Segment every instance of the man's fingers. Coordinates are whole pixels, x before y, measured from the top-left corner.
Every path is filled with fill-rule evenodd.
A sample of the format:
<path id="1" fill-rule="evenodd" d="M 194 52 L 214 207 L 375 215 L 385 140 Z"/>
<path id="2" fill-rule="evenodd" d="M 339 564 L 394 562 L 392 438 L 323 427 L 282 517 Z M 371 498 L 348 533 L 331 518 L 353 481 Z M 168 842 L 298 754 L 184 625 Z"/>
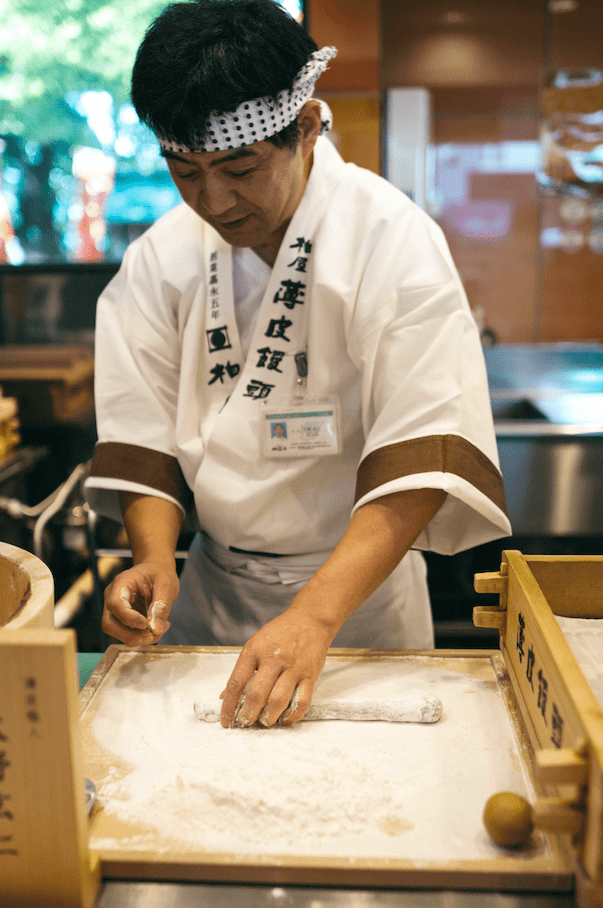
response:
<path id="1" fill-rule="evenodd" d="M 165 601 L 160 599 L 153 602 L 147 611 L 136 590 L 133 594 L 125 584 L 119 588 L 119 597 L 107 595 L 103 624 L 104 631 L 129 646 L 142 645 L 150 645 L 158 641 L 162 635 L 166 632 L 170 625 L 167 617 L 171 608 Z"/>
<path id="2" fill-rule="evenodd" d="M 222 727 L 231 727 L 241 707 L 241 701 L 248 684 L 256 670 L 257 664 L 255 658 L 247 655 L 243 649 L 220 697 L 223 701 L 220 720 Z"/>
<path id="3" fill-rule="evenodd" d="M 170 611 L 170 605 L 163 600 L 160 599 L 153 602 L 150 607 L 148 613 L 148 628 L 155 637 L 160 638 L 168 629 L 171 625 L 167 619 Z"/>
<path id="4" fill-rule="evenodd" d="M 291 672 L 283 672 L 279 677 L 274 685 L 258 718 L 259 724 L 265 727 L 269 727 L 281 721 L 282 716 L 288 711 L 291 703 L 299 689 L 295 675 Z M 299 712 L 300 719 L 304 712 Z"/>
<path id="5" fill-rule="evenodd" d="M 309 679 L 296 683 L 295 675 L 291 672 L 282 670 L 275 666 L 269 669 L 263 666 L 253 672 L 242 690 L 241 685 L 245 676 L 231 678 L 221 696 L 224 702 L 221 714 L 221 724 L 225 727 L 247 727 L 257 722 L 265 728 L 277 724 L 292 724 L 300 720 L 310 706 L 313 688 L 313 684 Z"/>
<path id="6" fill-rule="evenodd" d="M 105 599 L 106 611 L 115 618 L 118 622 L 127 627 L 140 630 L 145 630 L 147 626 L 146 608 L 143 613 L 136 605 L 137 594 L 131 592 L 127 586 L 123 585 L 119 590 L 119 594 L 117 598 L 108 591 Z"/>
<path id="7" fill-rule="evenodd" d="M 274 619 L 247 641 L 240 654 L 222 695 L 223 703 L 220 720 L 223 727 L 252 725 L 259 720 L 265 726 L 274 725 L 286 711 L 286 725 L 300 720 L 309 706 L 314 686 L 324 665 L 328 644 L 320 621 L 315 625 L 288 611 Z M 299 687 L 296 710 L 290 710 L 291 697 Z"/>
<path id="8" fill-rule="evenodd" d="M 260 715 L 273 691 L 282 671 L 282 663 L 277 660 L 258 660 L 254 654 L 248 654 L 243 651 L 240 656 L 221 696 L 223 703 L 221 715 L 221 724 L 225 727 L 246 727 L 255 723 Z M 281 711 L 286 707 L 288 700 L 282 706 Z"/>
<path id="9" fill-rule="evenodd" d="M 234 718 L 234 725 L 240 727 L 247 727 L 254 724 L 269 706 L 269 714 L 276 713 L 276 719 L 288 703 L 288 695 L 280 693 L 279 683 L 282 677 L 280 667 L 273 666 L 269 668 L 262 666 L 255 673 L 246 687 L 240 699 L 238 708 Z M 279 709 L 278 702 L 283 702 Z M 264 724 L 272 724 L 271 721 Z"/>
<path id="10" fill-rule="evenodd" d="M 146 627 L 137 630 L 127 626 L 121 622 L 106 609 L 102 621 L 102 626 L 103 630 L 107 635 L 119 640 L 129 646 L 142 646 L 151 644 L 156 641 L 153 635 Z"/>
<path id="11" fill-rule="evenodd" d="M 294 692 L 288 707 L 280 716 L 278 720 L 278 725 L 290 725 L 300 721 L 308 710 L 311 704 L 314 686 L 310 679 L 306 679 L 297 686 Z"/>
<path id="12" fill-rule="evenodd" d="M 170 626 L 168 618 L 172 604 L 178 593 L 179 584 L 177 575 L 160 564 L 142 562 L 118 575 L 105 591 L 103 619 L 103 631 L 130 646 L 149 645 L 157 643 Z"/>

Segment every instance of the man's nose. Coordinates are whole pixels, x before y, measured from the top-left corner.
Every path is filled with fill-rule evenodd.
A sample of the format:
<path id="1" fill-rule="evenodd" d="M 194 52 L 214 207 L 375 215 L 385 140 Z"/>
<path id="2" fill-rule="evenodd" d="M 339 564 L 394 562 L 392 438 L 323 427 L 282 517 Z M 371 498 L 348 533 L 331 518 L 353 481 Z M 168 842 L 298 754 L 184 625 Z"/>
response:
<path id="1" fill-rule="evenodd" d="M 218 216 L 233 207 L 236 203 L 235 193 L 218 177 L 210 174 L 205 177 L 201 190 L 200 195 L 201 204 L 210 215 L 214 216 Z"/>

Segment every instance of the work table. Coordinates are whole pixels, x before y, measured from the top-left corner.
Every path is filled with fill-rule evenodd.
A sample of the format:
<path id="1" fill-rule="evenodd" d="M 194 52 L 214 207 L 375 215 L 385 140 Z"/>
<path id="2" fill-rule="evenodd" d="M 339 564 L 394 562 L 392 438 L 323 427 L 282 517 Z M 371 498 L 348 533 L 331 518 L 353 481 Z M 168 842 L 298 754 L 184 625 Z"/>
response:
<path id="1" fill-rule="evenodd" d="M 452 891 L 384 890 L 296 887 L 228 885 L 223 884 L 114 882 L 104 882 L 97 908 L 572 908 L 576 904 L 573 895 L 553 894 L 520 894 Z"/>

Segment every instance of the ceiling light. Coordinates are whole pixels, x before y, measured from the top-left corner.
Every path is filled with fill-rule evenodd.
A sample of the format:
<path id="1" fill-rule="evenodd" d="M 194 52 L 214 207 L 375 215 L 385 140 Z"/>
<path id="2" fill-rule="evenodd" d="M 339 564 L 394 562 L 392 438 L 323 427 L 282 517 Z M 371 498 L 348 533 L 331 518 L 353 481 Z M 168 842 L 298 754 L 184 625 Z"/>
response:
<path id="1" fill-rule="evenodd" d="M 552 13 L 562 13 L 575 11 L 578 7 L 578 0 L 548 0 L 548 10 Z"/>
<path id="2" fill-rule="evenodd" d="M 457 10 L 451 10 L 445 14 L 443 18 L 445 23 L 449 25 L 460 25 L 465 24 L 469 21 L 469 17 L 467 14 Z"/>

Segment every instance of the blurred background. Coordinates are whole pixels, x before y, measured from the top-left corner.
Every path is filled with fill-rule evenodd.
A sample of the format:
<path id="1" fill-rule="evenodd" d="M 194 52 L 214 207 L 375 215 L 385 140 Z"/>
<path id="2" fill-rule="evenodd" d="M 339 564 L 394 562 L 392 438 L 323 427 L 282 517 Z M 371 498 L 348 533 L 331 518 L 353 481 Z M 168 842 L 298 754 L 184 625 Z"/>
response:
<path id="1" fill-rule="evenodd" d="M 601 553 L 603 549 L 603 328 L 603 6 L 599 0 L 509 0 L 505 5 L 455 0 L 300 0 L 287 8 L 307 27 L 319 45 L 335 44 L 340 52 L 317 86 L 335 115 L 331 138 L 345 159 L 382 174 L 428 211 L 444 230 L 481 331 L 514 537 L 450 558 L 427 556 L 438 645 L 482 645 L 489 634 L 472 628 L 473 573 L 497 568 L 503 547 L 538 553 Z M 80 487 L 96 441 L 93 399 L 94 320 L 97 297 L 117 269 L 126 246 L 179 200 L 154 138 L 138 121 L 129 99 L 129 79 L 135 52 L 148 23 L 166 4 L 161 0 L 59 0 L 47 6 L 32 0 L 14 0 L 0 7 L 0 388 L 0 539 L 36 552 L 53 568 L 62 622 L 77 626 L 82 649 L 103 647 L 98 620 L 103 583 L 128 555 L 120 528 L 96 521 L 84 505 Z"/>

